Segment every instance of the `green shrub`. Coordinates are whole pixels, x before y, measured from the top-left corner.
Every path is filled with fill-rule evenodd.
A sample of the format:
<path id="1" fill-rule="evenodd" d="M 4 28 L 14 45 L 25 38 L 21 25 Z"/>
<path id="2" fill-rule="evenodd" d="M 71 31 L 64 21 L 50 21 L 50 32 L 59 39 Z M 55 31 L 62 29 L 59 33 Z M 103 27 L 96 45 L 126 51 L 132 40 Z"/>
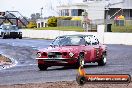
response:
<path id="1" fill-rule="evenodd" d="M 52 17 L 48 19 L 48 26 L 51 27 L 57 27 L 57 20 L 71 20 L 73 18 L 71 17 Z"/>
<path id="2" fill-rule="evenodd" d="M 56 27 L 57 25 L 57 17 L 52 17 L 48 19 L 48 26 L 51 27 Z"/>
<path id="3" fill-rule="evenodd" d="M 37 23 L 33 21 L 30 21 L 28 25 L 26 26 L 29 28 L 37 28 Z"/>

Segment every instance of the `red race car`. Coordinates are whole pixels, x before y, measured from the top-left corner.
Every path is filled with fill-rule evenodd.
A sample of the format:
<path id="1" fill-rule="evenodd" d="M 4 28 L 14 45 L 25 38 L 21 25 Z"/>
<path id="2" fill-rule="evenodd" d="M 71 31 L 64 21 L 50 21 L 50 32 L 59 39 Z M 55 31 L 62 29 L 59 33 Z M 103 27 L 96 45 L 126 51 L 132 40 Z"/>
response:
<path id="1" fill-rule="evenodd" d="M 67 35 L 63 36 L 60 36 L 56 38 L 48 48 L 42 49 L 37 52 L 37 56 L 36 58 L 38 62 L 38 68 L 41 70 L 47 70 L 48 67 L 55 66 L 73 66 L 78 67 L 82 64 L 89 63 L 93 63 L 97 62 L 99 66 L 102 66 L 106 64 L 106 60 L 107 52 L 106 45 L 100 44 L 98 40 L 95 36 L 91 35 Z"/>

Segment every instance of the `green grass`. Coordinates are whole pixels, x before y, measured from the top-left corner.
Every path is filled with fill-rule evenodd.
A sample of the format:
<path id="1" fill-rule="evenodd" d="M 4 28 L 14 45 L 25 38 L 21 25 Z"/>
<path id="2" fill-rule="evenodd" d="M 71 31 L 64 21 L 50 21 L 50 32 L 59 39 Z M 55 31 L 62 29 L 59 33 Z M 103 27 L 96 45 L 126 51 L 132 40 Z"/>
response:
<path id="1" fill-rule="evenodd" d="M 123 26 L 118 26 L 114 25 L 114 23 L 113 21 L 112 28 L 112 32 L 124 32 L 128 33 L 131 32 L 132 34 L 132 20 L 125 20 L 125 25 Z"/>
<path id="2" fill-rule="evenodd" d="M 85 30 L 81 27 L 78 27 L 71 26 L 67 27 L 50 27 L 38 28 L 34 28 L 34 30 L 55 30 L 68 31 L 74 31 L 83 32 Z"/>
<path id="3" fill-rule="evenodd" d="M 37 28 L 32 29 L 35 30 L 56 30 L 67 31 L 71 31 L 84 32 L 84 29 L 81 27 L 70 26 L 68 27 L 51 27 Z M 112 25 L 112 32 L 124 32 L 128 33 L 131 32 L 132 34 L 132 25 L 125 24 L 127 25 L 123 26 L 118 26 Z"/>
<path id="4" fill-rule="evenodd" d="M 132 32 L 132 25 L 119 26 L 112 25 L 112 32 Z"/>

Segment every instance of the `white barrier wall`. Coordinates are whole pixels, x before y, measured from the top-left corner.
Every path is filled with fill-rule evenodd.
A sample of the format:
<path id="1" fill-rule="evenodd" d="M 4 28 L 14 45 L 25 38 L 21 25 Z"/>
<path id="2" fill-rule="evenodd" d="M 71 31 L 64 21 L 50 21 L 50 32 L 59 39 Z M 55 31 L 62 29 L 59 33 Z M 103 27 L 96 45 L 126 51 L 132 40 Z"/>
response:
<path id="1" fill-rule="evenodd" d="M 104 33 L 104 34 L 103 36 L 96 32 L 82 32 L 68 31 L 61 31 L 55 30 L 57 31 L 51 30 L 36 30 L 22 29 L 23 37 L 35 38 L 39 38 L 52 39 L 56 38 L 57 36 L 66 35 L 80 34 L 89 35 L 89 34 L 92 35 L 90 34 L 97 36 L 99 38 L 100 42 L 107 44 L 121 44 L 132 45 L 132 33 L 112 33 L 108 32 Z"/>
<path id="2" fill-rule="evenodd" d="M 121 44 L 132 45 L 132 33 L 105 33 L 104 36 L 104 42 L 107 44 Z"/>

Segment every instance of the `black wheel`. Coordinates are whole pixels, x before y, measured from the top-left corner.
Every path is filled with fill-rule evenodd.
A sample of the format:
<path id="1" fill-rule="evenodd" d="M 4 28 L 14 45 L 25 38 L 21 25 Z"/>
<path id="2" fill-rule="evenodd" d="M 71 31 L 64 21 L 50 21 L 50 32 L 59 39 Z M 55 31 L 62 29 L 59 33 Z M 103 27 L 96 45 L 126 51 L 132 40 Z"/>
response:
<path id="1" fill-rule="evenodd" d="M 19 39 L 22 39 L 22 36 L 20 36 Z"/>
<path id="2" fill-rule="evenodd" d="M 98 65 L 100 66 L 104 66 L 106 64 L 106 60 L 107 56 L 106 54 L 103 54 L 101 60 L 98 61 Z"/>
<path id="3" fill-rule="evenodd" d="M 6 39 L 6 37 L 4 33 L 2 35 L 2 39 Z"/>
<path id="4" fill-rule="evenodd" d="M 82 65 L 84 65 L 84 54 L 82 53 L 80 53 L 78 59 L 76 66 L 78 68 Z"/>
<path id="5" fill-rule="evenodd" d="M 40 71 L 48 70 L 47 69 L 48 67 L 44 65 L 38 64 L 38 67 Z"/>

